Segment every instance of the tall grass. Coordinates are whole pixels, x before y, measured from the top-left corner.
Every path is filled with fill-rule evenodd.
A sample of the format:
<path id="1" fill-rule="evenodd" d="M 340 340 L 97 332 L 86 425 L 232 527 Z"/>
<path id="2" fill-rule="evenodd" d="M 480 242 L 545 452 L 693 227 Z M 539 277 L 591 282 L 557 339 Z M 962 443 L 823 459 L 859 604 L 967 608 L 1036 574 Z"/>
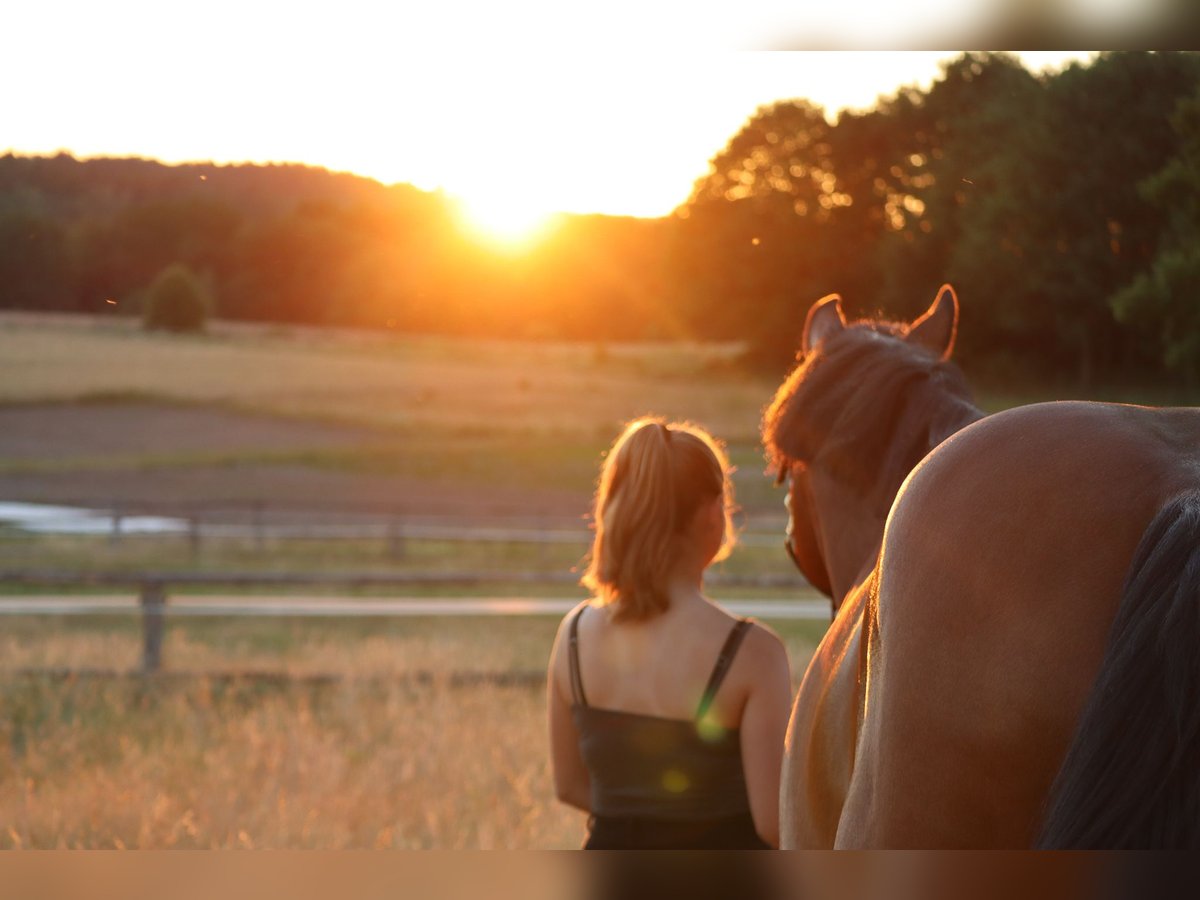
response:
<path id="1" fill-rule="evenodd" d="M 540 677 L 557 623 L 553 618 L 440 620 L 434 619 L 323 621 L 186 620 L 168 626 L 165 678 L 67 676 L 23 673 L 23 668 L 134 668 L 141 635 L 132 617 L 62 618 L 18 617 L 6 620 L 0 643 L 0 847 L 551 848 L 577 847 L 583 832 L 583 816 L 554 801 L 546 754 L 543 683 Z M 816 623 L 780 623 L 797 678 L 821 634 Z M 510 686 L 454 681 L 463 672 L 525 675 Z M 288 674 L 288 679 L 255 679 L 254 671 Z M 305 678 L 333 673 L 341 680 Z"/>
<path id="2" fill-rule="evenodd" d="M 127 681 L 60 681 L 27 677 L 4 681 L 0 692 L 0 847 L 162 848 L 185 847 L 368 848 L 552 848 L 578 845 L 582 818 L 552 802 L 542 725 L 543 701 L 541 690 L 486 687 L 455 689 L 442 684 L 316 687 L 296 682 L 278 684 L 196 682 L 183 686 Z"/>

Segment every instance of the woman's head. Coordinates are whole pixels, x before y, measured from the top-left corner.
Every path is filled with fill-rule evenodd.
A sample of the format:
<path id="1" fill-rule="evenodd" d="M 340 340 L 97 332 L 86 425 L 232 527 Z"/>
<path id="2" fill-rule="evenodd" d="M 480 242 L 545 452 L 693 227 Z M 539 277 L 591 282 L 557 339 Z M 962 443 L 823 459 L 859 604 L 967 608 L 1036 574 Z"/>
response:
<path id="1" fill-rule="evenodd" d="M 726 557 L 734 544 L 732 524 L 733 497 L 728 461 L 718 442 L 703 429 L 687 423 L 666 423 L 656 418 L 639 418 L 628 425 L 609 451 L 601 472 L 594 508 L 595 534 L 589 568 L 581 581 L 603 602 L 613 604 L 616 619 L 644 619 L 663 611 L 669 606 L 667 591 L 669 579 L 681 562 L 699 560 L 701 566 Z"/>

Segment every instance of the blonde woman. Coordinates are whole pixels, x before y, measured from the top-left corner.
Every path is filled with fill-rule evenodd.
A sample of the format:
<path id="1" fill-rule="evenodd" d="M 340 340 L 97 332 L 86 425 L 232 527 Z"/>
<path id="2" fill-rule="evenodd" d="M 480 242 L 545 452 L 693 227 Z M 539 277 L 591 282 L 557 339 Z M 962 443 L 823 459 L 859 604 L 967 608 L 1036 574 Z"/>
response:
<path id="1" fill-rule="evenodd" d="M 552 769 L 558 799 L 591 814 L 585 849 L 664 848 L 668 849 L 759 848 L 777 846 L 780 766 L 790 701 L 790 678 L 786 651 L 777 636 L 759 623 L 734 617 L 705 595 L 702 581 L 708 565 L 729 555 L 734 539 L 729 519 L 733 500 L 727 459 L 715 439 L 695 425 L 640 419 L 626 426 L 604 462 L 595 501 L 595 534 L 589 567 L 582 581 L 595 595 L 568 614 L 559 627 L 549 666 L 548 709 Z"/>

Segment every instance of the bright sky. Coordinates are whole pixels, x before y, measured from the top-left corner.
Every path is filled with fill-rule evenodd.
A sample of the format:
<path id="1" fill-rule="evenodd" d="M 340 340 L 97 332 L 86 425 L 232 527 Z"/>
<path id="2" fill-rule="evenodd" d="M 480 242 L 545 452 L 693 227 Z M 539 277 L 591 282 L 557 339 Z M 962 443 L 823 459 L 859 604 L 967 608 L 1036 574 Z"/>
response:
<path id="1" fill-rule="evenodd" d="M 903 84 L 930 84 L 946 52 L 751 52 L 734 49 L 758 43 L 752 28 L 725 26 L 734 6 L 699 0 L 684 4 L 620 1 L 590 21 L 566 20 L 562 0 L 481 3 L 429 0 L 419 7 L 355 0 L 317 5 L 220 0 L 206 4 L 92 0 L 76 4 L 23 3 L 5 12 L 6 34 L 0 49 L 0 84 L 5 84 L 0 151 L 144 156 L 167 161 L 297 161 L 458 194 L 481 212 L 530 219 L 552 210 L 653 216 L 665 214 L 683 201 L 712 158 L 761 103 L 806 96 L 832 113 L 843 107 L 863 108 Z M 1087 53 L 1021 54 L 1034 70 Z M 693 50 L 673 51 L 659 40 L 665 34 Z"/>

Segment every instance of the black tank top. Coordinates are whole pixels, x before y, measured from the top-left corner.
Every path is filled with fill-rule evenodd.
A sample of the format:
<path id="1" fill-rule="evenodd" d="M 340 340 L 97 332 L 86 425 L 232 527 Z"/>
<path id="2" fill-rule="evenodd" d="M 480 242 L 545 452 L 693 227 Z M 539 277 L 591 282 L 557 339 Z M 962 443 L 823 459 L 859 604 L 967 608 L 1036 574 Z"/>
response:
<path id="1" fill-rule="evenodd" d="M 581 739 L 581 753 L 591 778 L 591 812 L 598 817 L 642 817 L 664 820 L 708 820 L 750 813 L 741 755 L 738 729 L 725 729 L 708 718 L 709 709 L 751 622 L 740 618 L 732 628 L 719 655 L 693 720 L 675 719 L 588 706 L 580 674 L 577 628 L 583 606 L 571 621 L 569 632 L 569 658 L 574 720 Z"/>

